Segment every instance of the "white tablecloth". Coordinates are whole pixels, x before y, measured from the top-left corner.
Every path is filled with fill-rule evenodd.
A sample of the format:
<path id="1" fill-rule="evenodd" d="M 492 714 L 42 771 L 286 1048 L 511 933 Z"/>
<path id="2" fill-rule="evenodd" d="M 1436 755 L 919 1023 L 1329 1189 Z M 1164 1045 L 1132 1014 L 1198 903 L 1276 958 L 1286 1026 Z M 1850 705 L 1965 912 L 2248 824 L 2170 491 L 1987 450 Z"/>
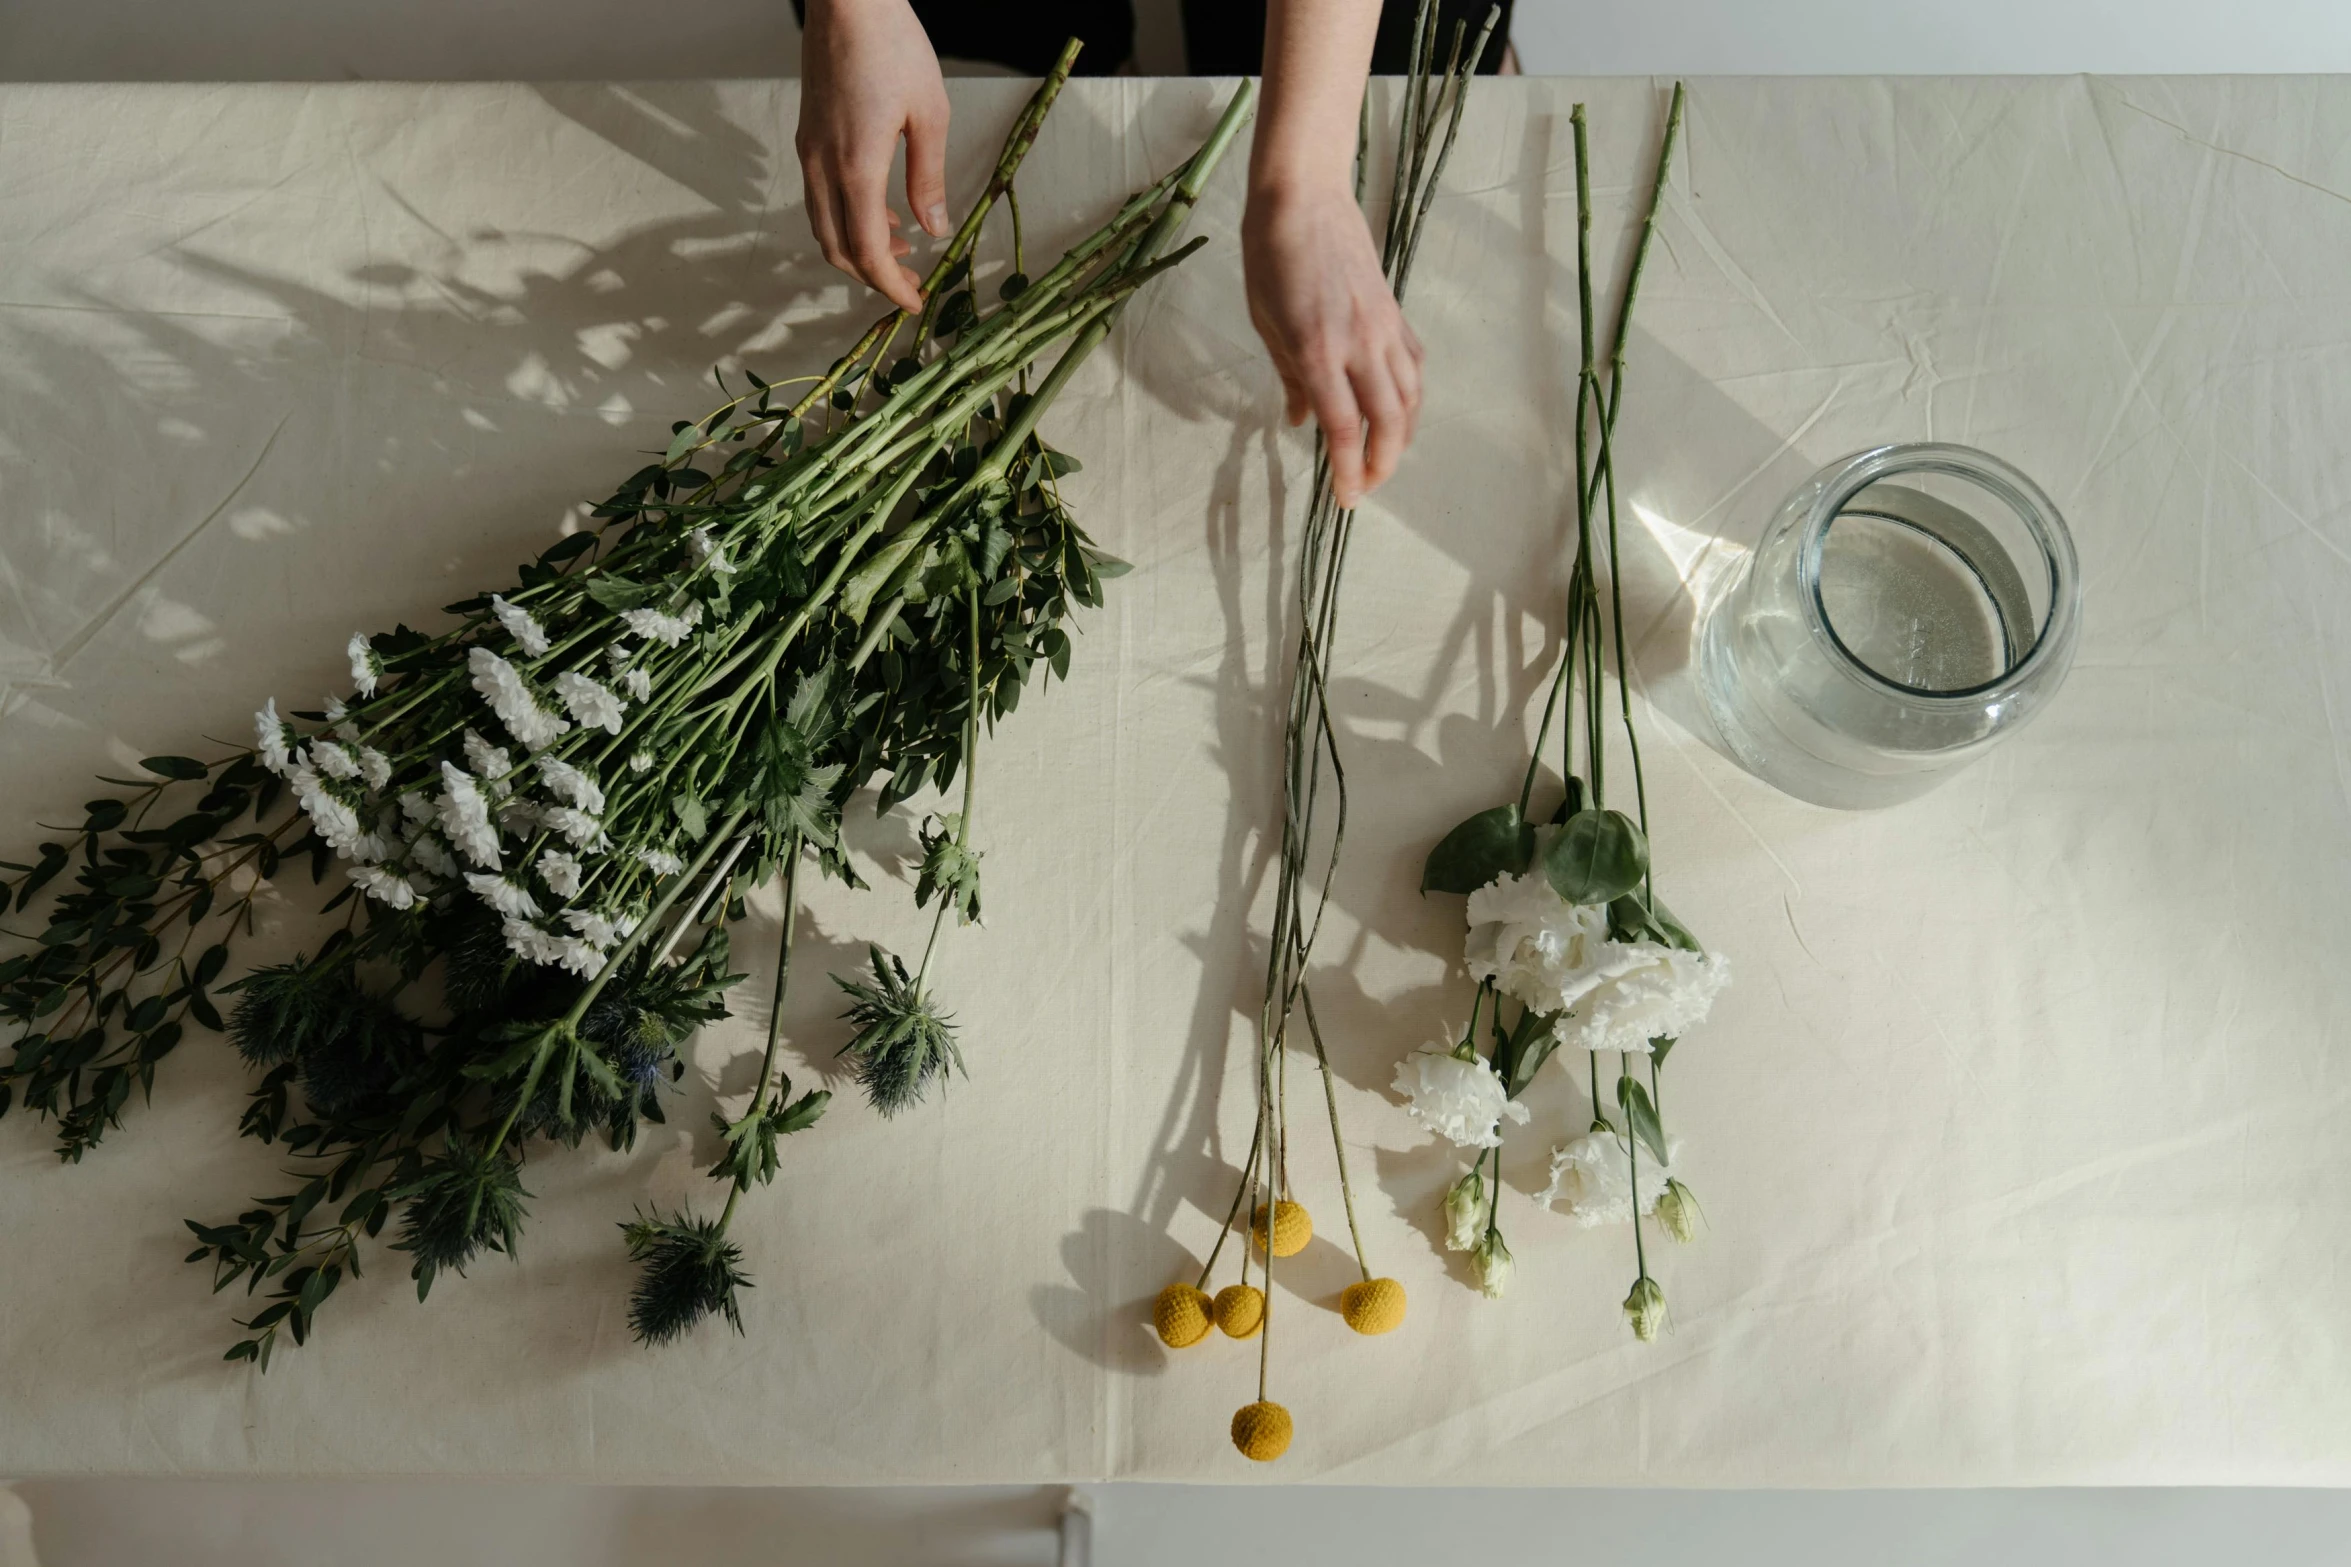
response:
<path id="1" fill-rule="evenodd" d="M 1455 1170 L 1385 1091 L 1395 1058 L 1460 1024 L 1459 902 L 1415 894 L 1432 837 L 1512 789 L 1558 616 L 1573 380 L 1571 101 L 1590 99 L 1611 276 L 1662 116 L 1654 83 L 1482 82 L 1421 259 L 1411 313 L 1431 352 L 1420 443 L 1359 524 L 1338 675 L 1357 809 L 1318 977 L 1372 1261 L 1411 1291 L 1402 1333 L 1359 1340 L 1326 1307 L 1350 1274 L 1327 1150 L 1301 1116 L 1297 1176 L 1324 1233 L 1288 1276 L 1273 1385 L 1300 1430 L 1284 1463 L 1254 1471 L 1226 1443 L 1228 1414 L 1254 1395 L 1254 1346 L 1158 1347 L 1146 1306 L 1211 1240 L 1245 1143 L 1286 639 L 1276 631 L 1305 465 L 1241 306 L 1234 166 L 1197 217 L 1213 244 L 1139 304 L 1048 425 L 1087 464 L 1072 497 L 1105 546 L 1138 564 L 1084 628 L 1071 683 L 1026 702 L 986 753 L 987 927 L 952 936 L 941 963 L 972 1067 L 941 1101 L 885 1124 L 848 1094 L 743 1209 L 748 1325 L 653 1354 L 629 1342 L 618 1221 L 645 1197 L 705 1202 L 708 1103 L 747 1091 L 757 1037 L 741 1019 L 699 1040 L 685 1100 L 637 1153 L 536 1156 L 522 1264 L 491 1258 L 417 1307 L 398 1256 L 384 1253 L 265 1378 L 219 1362 L 236 1304 L 180 1263 L 183 1216 L 219 1220 L 282 1183 L 275 1151 L 232 1137 L 244 1073 L 218 1040 L 192 1040 L 101 1150 L 66 1169 L 21 1114 L 0 1125 L 0 1473 L 449 1473 L 797 1482 L 1156 1478 L 1728 1485 L 2351 1481 L 2351 1068 L 2339 945 L 2351 911 L 2351 81 L 1702 81 L 1632 350 L 1621 452 L 1661 890 L 1738 967 L 1739 983 L 1674 1060 L 1667 1102 L 1708 1226 L 1660 1260 L 1675 1329 L 1645 1348 L 1621 1324 L 1630 1237 L 1532 1209 L 1549 1142 L 1579 1129 L 1581 1092 L 1555 1067 L 1507 1161 L 1513 1297 L 1484 1302 L 1440 1244 L 1433 1203 Z M 305 706 L 340 681 L 342 641 L 498 580 L 706 404 L 717 359 L 784 375 L 822 366 L 872 309 L 816 260 L 799 210 L 790 84 L 0 89 L 0 795 L 16 850 L 128 758 L 239 732 L 262 696 Z M 1688 601 L 1815 466 L 1864 444 L 1929 437 L 1988 446 L 2047 486 L 2080 540 L 2088 620 L 2071 686 L 2046 720 L 1933 796 L 1882 814 L 1840 815 L 1779 798 L 1712 750 L 1689 698 Z M 1022 179 L 1032 244 L 1064 241 L 1207 128 L 1218 85 L 1114 80 L 1071 88 Z M 818 899 L 798 953 L 791 1068 L 813 1082 L 845 1035 L 824 970 L 920 935 L 901 887 Z M 970 191 L 1022 88 L 959 82 L 954 188 Z M 877 877 L 909 874 L 910 826 L 858 829 Z"/>

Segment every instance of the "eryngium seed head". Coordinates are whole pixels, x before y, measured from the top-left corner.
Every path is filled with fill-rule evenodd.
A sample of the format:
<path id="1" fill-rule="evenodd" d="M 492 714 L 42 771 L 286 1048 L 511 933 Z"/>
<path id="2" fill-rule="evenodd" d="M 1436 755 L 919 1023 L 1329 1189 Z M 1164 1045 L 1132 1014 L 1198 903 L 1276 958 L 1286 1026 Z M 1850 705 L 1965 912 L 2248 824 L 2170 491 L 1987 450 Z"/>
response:
<path id="1" fill-rule="evenodd" d="M 406 1200 L 401 1236 L 395 1247 L 413 1253 L 418 1273 L 446 1268 L 461 1272 L 483 1248 L 514 1255 L 529 1193 L 520 1184 L 518 1165 L 502 1153 L 479 1150 L 454 1136 L 446 1147 L 402 1193 Z"/>
<path id="2" fill-rule="evenodd" d="M 656 1211 L 623 1226 L 631 1256 L 640 1264 L 639 1278 L 630 1298 L 629 1325 L 638 1341 L 655 1346 L 678 1340 L 709 1314 L 721 1313 L 740 1335 L 743 1329 L 736 1292 L 753 1284 L 741 1270 L 741 1249 L 727 1240 L 721 1224 L 682 1213 L 667 1217 Z"/>

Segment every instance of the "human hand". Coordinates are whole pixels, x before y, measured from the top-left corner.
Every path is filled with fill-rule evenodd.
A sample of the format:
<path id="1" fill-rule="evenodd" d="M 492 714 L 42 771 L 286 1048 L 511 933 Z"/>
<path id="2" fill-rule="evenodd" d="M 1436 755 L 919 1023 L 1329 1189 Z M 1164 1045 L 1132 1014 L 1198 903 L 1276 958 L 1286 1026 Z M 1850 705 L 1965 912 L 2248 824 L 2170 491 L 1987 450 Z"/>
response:
<path id="1" fill-rule="evenodd" d="M 895 145 L 902 135 L 906 144 L 906 195 L 915 220 L 934 238 L 949 232 L 943 166 L 950 111 L 937 59 L 907 0 L 808 0 L 803 39 L 803 84 L 796 147 L 802 168 L 810 226 L 827 261 L 882 293 L 903 311 L 921 310 L 920 279 L 896 260 L 911 250 L 899 214 L 889 206 L 887 183 Z"/>
<path id="2" fill-rule="evenodd" d="M 1364 216 L 1345 182 L 1253 182 L 1243 223 L 1243 261 L 1251 318 L 1283 381 L 1289 423 L 1299 424 L 1311 409 L 1326 435 L 1335 498 L 1350 509 L 1391 476 L 1418 423 L 1423 351 L 1391 292 Z"/>

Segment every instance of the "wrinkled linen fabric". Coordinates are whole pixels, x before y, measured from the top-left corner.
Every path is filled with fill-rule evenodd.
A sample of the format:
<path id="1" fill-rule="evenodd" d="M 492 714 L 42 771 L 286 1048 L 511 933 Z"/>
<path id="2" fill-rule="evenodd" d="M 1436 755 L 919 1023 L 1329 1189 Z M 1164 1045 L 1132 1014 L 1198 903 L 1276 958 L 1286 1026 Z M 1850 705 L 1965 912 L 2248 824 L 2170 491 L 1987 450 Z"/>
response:
<path id="1" fill-rule="evenodd" d="M 1077 625 L 1070 682 L 1032 691 L 987 744 L 975 834 L 987 854 L 988 924 L 946 934 L 934 970 L 972 1069 L 938 1101 L 884 1123 L 846 1092 L 739 1211 L 747 1324 L 650 1354 L 629 1343 L 619 1222 L 640 1202 L 712 1210 L 708 1112 L 744 1104 L 771 980 L 772 890 L 737 939 L 743 1015 L 698 1037 L 682 1094 L 631 1153 L 535 1151 L 521 1263 L 490 1257 L 419 1305 L 398 1253 L 377 1251 L 263 1379 L 219 1361 L 242 1307 L 183 1264 L 185 1216 L 220 1223 L 283 1182 L 284 1152 L 233 1135 L 248 1075 L 218 1040 L 191 1037 L 88 1160 L 60 1168 L 37 1124 L 0 1121 L 0 1474 L 454 1474 L 759 1483 L 1192 1480 L 1801 1486 L 2090 1483 L 2350 1484 L 2351 1010 L 2333 948 L 2351 921 L 2351 268 L 2351 80 L 1702 80 L 1629 346 L 1618 441 L 1621 559 L 1660 895 L 1740 976 L 1669 1058 L 1661 1107 L 1706 1218 L 1694 1244 L 1651 1246 L 1672 1329 L 1642 1347 L 1624 1324 L 1631 1235 L 1535 1209 L 1552 1148 L 1589 1127 L 1585 1059 L 1554 1057 L 1502 1153 L 1509 1298 L 1481 1300 L 1445 1239 L 1441 1197 L 1463 1166 L 1388 1094 L 1396 1060 L 1466 1021 L 1462 900 L 1417 893 L 1421 856 L 1457 820 L 1516 797 L 1565 594 L 1576 341 L 1571 104 L 1590 102 L 1599 299 L 1614 300 L 1663 113 L 1654 82 L 1481 81 L 1417 259 L 1408 312 L 1429 354 L 1419 440 L 1355 525 L 1331 685 L 1353 795 L 1314 979 L 1369 1262 L 1410 1292 L 1404 1328 L 1366 1341 L 1329 1309 L 1354 1274 L 1310 1053 L 1290 1062 L 1291 1170 L 1318 1239 L 1276 1270 L 1275 1389 L 1298 1431 L 1282 1465 L 1248 1466 L 1225 1435 L 1255 1376 L 1230 1352 L 1161 1350 L 1148 1304 L 1207 1257 L 1245 1155 L 1294 592 L 1278 574 L 1311 473 L 1244 310 L 1236 242 L 1245 148 L 1217 175 L 1192 224 L 1210 245 L 1138 299 L 1043 427 L 1086 465 L 1062 491 L 1103 548 L 1136 564 Z M 799 205 L 790 83 L 0 88 L 0 851 L 18 859 L 106 773 L 348 689 L 347 641 L 504 583 L 717 397 L 716 361 L 782 378 L 829 364 L 876 309 L 818 258 Z M 1789 490 L 1845 452 L 1924 437 L 1988 447 L 2040 481 L 2074 527 L 2087 603 L 2078 667 L 2046 716 L 1932 795 L 1850 816 L 1781 798 L 1716 751 L 1689 679 L 1691 620 Z M 1224 85 L 1109 79 L 1070 86 L 1020 180 L 1032 268 L 1196 142 Z M 912 819 L 852 810 L 850 839 L 875 892 L 811 894 L 784 1022 L 795 1084 L 826 1082 L 846 1033 L 826 971 L 921 945 Z M 1022 85 L 955 82 L 951 192 L 976 191 Z M 273 901 L 239 963 L 285 956 L 320 928 Z"/>

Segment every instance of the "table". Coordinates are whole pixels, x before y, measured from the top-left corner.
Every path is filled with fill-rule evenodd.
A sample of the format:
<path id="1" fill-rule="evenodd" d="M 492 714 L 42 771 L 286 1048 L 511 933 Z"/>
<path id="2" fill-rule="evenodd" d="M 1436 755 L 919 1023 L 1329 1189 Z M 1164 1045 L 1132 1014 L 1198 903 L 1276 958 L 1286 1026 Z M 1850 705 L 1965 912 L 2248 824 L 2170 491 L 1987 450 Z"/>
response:
<path id="1" fill-rule="evenodd" d="M 1159 1348 L 1146 1306 L 1212 1239 L 1246 1138 L 1284 652 L 1279 555 L 1294 538 L 1306 459 L 1245 320 L 1237 259 L 1238 169 L 1222 174 L 1196 218 L 1212 245 L 1138 304 L 1049 424 L 1087 463 L 1072 498 L 1106 547 L 1138 564 L 1085 626 L 1069 687 L 1024 705 L 988 751 L 989 925 L 951 938 L 942 969 L 972 1064 L 943 1102 L 885 1124 L 847 1097 L 747 1207 L 748 1327 L 647 1354 L 627 1340 L 618 1218 L 699 1192 L 697 1125 L 746 1090 L 757 1040 L 743 1019 L 703 1035 L 670 1128 L 636 1150 L 533 1159 L 536 1218 L 519 1267 L 493 1259 L 419 1307 L 387 1254 L 265 1378 L 219 1362 L 232 1309 L 181 1256 L 183 1216 L 224 1217 L 279 1182 L 271 1150 L 231 1138 L 244 1073 L 215 1040 L 184 1046 L 122 1132 L 74 1169 L 20 1116 L 0 1125 L 0 1474 L 448 1474 L 810 1483 L 1151 1479 L 1738 1485 L 2351 1482 L 2351 1031 L 2336 951 L 2351 914 L 2351 271 L 2351 84 L 2337 79 L 1700 81 L 1632 348 L 1620 457 L 1662 889 L 1740 974 L 1668 1083 L 1707 1229 L 1661 1262 L 1676 1327 L 1646 1348 L 1622 1329 L 1629 1237 L 1531 1210 L 1548 1140 L 1574 1132 L 1582 1096 L 1555 1071 L 1508 1162 L 1513 1298 L 1482 1301 L 1438 1243 L 1435 1198 L 1455 1171 L 1386 1092 L 1393 1062 L 1465 1013 L 1458 904 L 1416 895 L 1419 857 L 1445 826 L 1510 789 L 1558 621 L 1574 382 L 1570 103 L 1592 104 L 1599 255 L 1614 277 L 1662 116 L 1656 82 L 1482 82 L 1416 273 L 1430 394 L 1419 445 L 1359 525 L 1336 689 L 1358 795 L 1319 983 L 1372 1260 L 1411 1291 L 1401 1334 L 1357 1340 L 1324 1307 L 1349 1273 L 1324 1241 L 1293 1270 L 1272 1386 L 1300 1427 L 1284 1463 L 1253 1471 L 1223 1432 L 1255 1387 L 1250 1347 Z M 0 92 L 0 788 L 16 839 L 138 754 L 241 731 L 254 704 L 340 687 L 343 638 L 496 581 L 708 403 L 714 360 L 786 374 L 822 365 L 872 308 L 818 262 L 798 214 L 791 83 L 638 86 L 28 87 Z M 1843 816 L 1780 798 L 1717 754 L 1689 693 L 1689 605 L 1810 470 L 1857 446 L 1920 437 L 1986 445 L 2043 481 L 2077 531 L 2089 613 L 2071 687 L 2044 721 L 1934 795 L 1886 813 Z M 1072 86 L 1023 177 L 1031 244 L 1060 243 L 1207 127 L 1217 84 L 1123 80 Z M 844 1034 L 820 971 L 920 937 L 905 898 L 891 889 L 812 904 L 789 1024 L 794 1076 L 819 1078 Z M 953 189 L 970 191 L 1021 88 L 960 82 Z M 1308 1121 L 1297 1177 L 1332 1235 L 1337 1195 Z M 858 829 L 875 872 L 909 875 L 910 823 Z"/>

